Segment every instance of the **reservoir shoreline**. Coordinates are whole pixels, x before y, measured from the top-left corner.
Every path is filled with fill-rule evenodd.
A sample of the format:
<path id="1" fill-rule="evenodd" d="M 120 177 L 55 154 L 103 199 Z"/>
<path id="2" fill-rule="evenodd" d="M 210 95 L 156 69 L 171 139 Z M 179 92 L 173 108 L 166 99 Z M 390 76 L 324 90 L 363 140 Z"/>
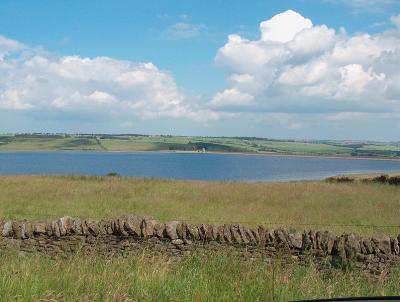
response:
<path id="1" fill-rule="evenodd" d="M 162 153 L 171 154 L 207 154 L 234 155 L 257 156 L 262 156 L 295 157 L 318 158 L 338 159 L 359 160 L 373 160 L 396 161 L 400 161 L 400 157 L 393 157 L 371 156 L 358 156 L 319 154 L 301 154 L 295 153 L 273 152 L 235 152 L 213 151 L 208 151 L 204 152 L 198 151 L 169 150 L 100 150 L 86 150 L 84 149 L 80 150 L 58 149 L 57 150 L 51 149 L 44 149 L 38 150 L 32 149 L 34 150 L 0 150 L 0 154 L 5 153 L 35 153 L 33 152 L 42 153 L 50 152 L 59 153 L 127 153 L 125 154 L 133 153 L 145 153 L 164 154 Z"/>

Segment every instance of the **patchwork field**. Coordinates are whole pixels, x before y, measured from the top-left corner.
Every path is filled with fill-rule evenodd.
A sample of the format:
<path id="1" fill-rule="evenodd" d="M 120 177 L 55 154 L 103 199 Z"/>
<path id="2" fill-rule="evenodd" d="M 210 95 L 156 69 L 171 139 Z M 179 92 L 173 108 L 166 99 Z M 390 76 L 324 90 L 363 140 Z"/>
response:
<path id="1" fill-rule="evenodd" d="M 33 134 L 11 134 L 9 135 L 0 135 L 0 151 L 57 150 L 113 151 L 189 151 L 194 152 L 198 151 L 219 152 L 236 152 L 259 153 L 271 152 L 289 154 L 322 155 L 349 156 L 392 157 L 400 157 L 400 143 L 362 142 L 334 141 L 289 141 L 242 137 L 216 137 L 141 135 L 99 135 Z"/>
<path id="2" fill-rule="evenodd" d="M 261 224 L 273 227 L 284 226 L 305 229 L 309 228 L 327 230 L 337 233 L 351 231 L 366 235 L 383 233 L 392 234 L 400 233 L 398 217 L 400 213 L 400 187 L 380 184 L 358 182 L 346 183 L 330 183 L 322 181 L 279 183 L 254 183 L 179 181 L 106 177 L 60 176 L 7 176 L 0 178 L 0 218 L 7 219 L 50 220 L 66 215 L 77 217 L 106 218 L 126 213 L 153 215 L 163 221 L 179 219 L 193 222 Z M 259 261 L 248 262 L 221 255 L 195 255 L 177 262 L 161 257 L 121 257 L 109 258 L 101 256 L 80 257 L 79 253 L 65 258 L 52 259 L 34 254 L 20 254 L 14 250 L 0 251 L 0 301 L 7 301 L 174 301 L 281 301 L 327 297 L 373 295 L 395 295 L 400 293 L 400 269 L 396 268 L 387 275 L 372 279 L 355 270 L 322 272 L 312 266 L 306 267 L 295 265 L 267 265 Z"/>

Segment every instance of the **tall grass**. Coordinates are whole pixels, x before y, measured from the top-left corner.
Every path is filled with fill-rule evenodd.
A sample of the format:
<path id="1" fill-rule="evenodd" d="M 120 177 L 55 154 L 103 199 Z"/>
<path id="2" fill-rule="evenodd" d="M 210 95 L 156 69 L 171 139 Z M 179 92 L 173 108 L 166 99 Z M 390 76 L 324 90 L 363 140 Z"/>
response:
<path id="1" fill-rule="evenodd" d="M 385 280 L 375 280 L 355 272 L 335 272 L 328 274 L 321 273 L 313 267 L 268 265 L 260 261 L 248 262 L 221 255 L 197 255 L 178 261 L 160 257 L 148 258 L 143 256 L 122 258 L 105 258 L 100 256 L 84 257 L 79 254 L 63 259 L 53 260 L 42 256 L 16 253 L 8 251 L 0 253 L 0 301 L 283 301 L 303 299 L 352 296 L 391 295 L 399 294 L 400 270 L 396 270 Z"/>
<path id="2" fill-rule="evenodd" d="M 153 215 L 163 221 L 179 219 L 199 223 L 224 223 L 241 222 L 252 225 L 262 224 L 272 227 L 282 226 L 303 228 L 326 229 L 339 233 L 343 231 L 353 231 L 363 234 L 386 233 L 399 234 L 400 229 L 396 227 L 382 228 L 377 226 L 391 226 L 399 225 L 400 203 L 400 187 L 386 185 L 356 182 L 339 184 L 316 181 L 309 182 L 265 183 L 179 181 L 152 179 L 141 179 L 109 177 L 59 176 L 2 176 L 0 180 L 0 219 L 17 219 L 50 220 L 66 215 L 77 217 L 106 218 L 115 217 L 124 213 L 135 213 L 145 215 Z"/>

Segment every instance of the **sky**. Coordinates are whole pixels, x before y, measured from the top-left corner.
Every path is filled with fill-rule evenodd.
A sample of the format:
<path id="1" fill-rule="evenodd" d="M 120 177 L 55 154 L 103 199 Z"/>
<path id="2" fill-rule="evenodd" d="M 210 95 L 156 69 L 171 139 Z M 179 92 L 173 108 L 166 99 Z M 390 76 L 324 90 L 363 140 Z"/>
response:
<path id="1" fill-rule="evenodd" d="M 221 136 L 251 136 L 288 139 L 332 139 L 400 141 L 400 0 L 302 0 L 224 1 L 220 0 L 142 1 L 104 1 L 0 0 L 0 133 L 23 132 L 122 133 Z"/>

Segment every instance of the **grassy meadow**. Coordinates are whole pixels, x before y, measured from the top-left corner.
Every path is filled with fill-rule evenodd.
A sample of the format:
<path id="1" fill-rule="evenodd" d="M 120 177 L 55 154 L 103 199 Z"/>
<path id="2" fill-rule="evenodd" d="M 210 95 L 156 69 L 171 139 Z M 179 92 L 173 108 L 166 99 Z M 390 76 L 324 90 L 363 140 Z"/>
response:
<path id="1" fill-rule="evenodd" d="M 322 181 L 309 181 L 282 183 L 256 183 L 181 181 L 108 177 L 62 176 L 1 176 L 0 181 L 0 218 L 7 219 L 50 220 L 63 216 L 101 218 L 114 217 L 124 213 L 152 215 L 163 221 L 179 219 L 194 222 L 227 223 L 240 222 L 251 225 L 263 224 L 272 227 L 282 226 L 331 230 L 335 232 L 352 231 L 367 235 L 382 233 L 399 234 L 400 229 L 396 227 L 381 228 L 382 225 L 399 225 L 400 203 L 400 187 L 362 182 L 344 183 L 330 183 Z M 0 250 L 0 301 L 283 301 L 303 299 L 371 295 L 400 295 L 400 268 L 395 268 L 389 275 L 374 279 L 356 271 L 339 271 L 321 272 L 312 266 L 306 267 L 293 264 L 282 266 L 277 263 L 270 265 L 257 261 L 240 261 L 228 255 L 196 255 L 177 261 L 161 257 L 150 258 L 145 256 L 108 258 L 97 255 L 83 257 L 79 253 L 65 258 L 51 259 L 40 255 L 20 253 L 12 250 Z"/>
<path id="2" fill-rule="evenodd" d="M 222 255 L 196 255 L 174 263 L 169 259 L 160 257 L 150 258 L 143 256 L 122 258 L 82 257 L 78 254 L 65 258 L 54 260 L 42 256 L 0 251 L 0 301 L 253 301 L 284 301 L 317 298 L 360 296 L 399 295 L 400 271 L 397 267 L 387 278 L 372 279 L 354 271 L 345 272 L 335 271 L 328 274 L 320 272 L 312 266 L 306 267 L 293 264 L 282 266 L 278 264 L 267 265 L 259 261 L 249 262 L 241 261 Z"/>
<path id="3" fill-rule="evenodd" d="M 400 202 L 400 187 L 359 182 L 353 183 L 330 183 L 322 181 L 309 181 L 278 183 L 259 182 L 255 183 L 227 182 L 187 181 L 110 177 L 65 176 L 0 176 L 0 217 L 8 219 L 51 220 L 67 215 L 74 217 L 88 217 L 97 219 L 114 217 L 126 213 L 134 213 L 142 215 L 152 215 L 163 221 L 174 220 L 183 220 L 188 222 L 221 224 L 237 222 L 253 226 L 261 224 L 271 227 L 284 226 L 302 228 L 327 229 L 337 232 L 352 231 L 364 234 L 371 234 L 383 232 L 400 233 L 397 227 L 380 228 L 380 226 L 399 226 Z"/>

